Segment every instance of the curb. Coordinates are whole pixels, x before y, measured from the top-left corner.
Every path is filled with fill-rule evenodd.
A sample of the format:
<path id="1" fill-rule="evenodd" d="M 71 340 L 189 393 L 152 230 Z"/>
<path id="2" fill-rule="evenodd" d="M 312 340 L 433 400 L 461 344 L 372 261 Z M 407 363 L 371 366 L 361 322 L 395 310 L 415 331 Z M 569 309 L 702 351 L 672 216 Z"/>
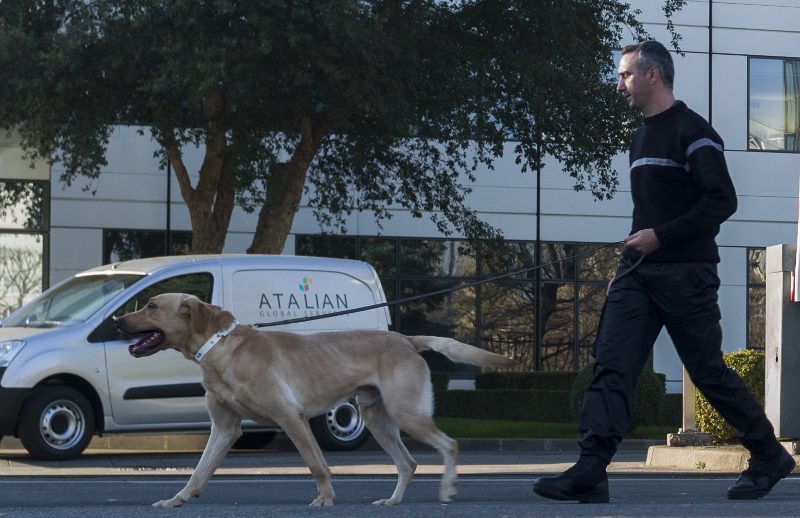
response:
<path id="1" fill-rule="evenodd" d="M 140 434 L 110 435 L 93 438 L 87 449 L 97 451 L 112 450 L 173 451 L 203 451 L 209 434 L 202 434 L 174 434 L 162 435 Z M 503 438 L 456 438 L 461 451 L 474 451 L 501 452 L 505 451 L 546 452 L 556 453 L 560 452 L 579 453 L 578 438 L 535 438 L 531 439 Z M 650 447 L 664 445 L 665 441 L 638 439 L 624 440 L 619 446 L 619 451 L 646 452 Z M 297 451 L 287 435 L 280 433 L 263 451 Z M 24 448 L 19 440 L 13 437 L 4 437 L 0 443 L 0 449 L 16 450 Z M 404 437 L 403 442 L 409 450 L 433 450 L 430 446 L 409 437 Z M 357 450 L 368 451 L 379 451 L 381 446 L 371 437 Z"/>
<path id="2" fill-rule="evenodd" d="M 676 469 L 690 470 L 700 472 L 706 471 L 713 472 L 729 472 L 734 473 L 741 472 L 748 468 L 749 453 L 743 446 L 686 446 L 682 447 L 658 445 L 648 448 L 646 465 L 653 468 Z M 791 453 L 798 465 L 791 473 L 800 473 L 800 455 L 796 454 L 794 442 L 782 442 L 781 444 Z"/>

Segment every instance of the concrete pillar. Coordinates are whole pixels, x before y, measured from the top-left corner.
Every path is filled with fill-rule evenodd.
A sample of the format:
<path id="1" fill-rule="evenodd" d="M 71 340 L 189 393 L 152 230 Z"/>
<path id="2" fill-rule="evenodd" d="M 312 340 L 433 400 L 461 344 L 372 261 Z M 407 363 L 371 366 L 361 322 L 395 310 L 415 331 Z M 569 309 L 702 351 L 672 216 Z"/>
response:
<path id="1" fill-rule="evenodd" d="M 766 254 L 766 312 L 765 407 L 766 413 L 775 428 L 776 436 L 782 439 L 800 439 L 800 303 L 792 302 L 790 296 L 794 280 L 794 273 L 796 257 L 796 244 L 783 244 L 768 247 Z"/>

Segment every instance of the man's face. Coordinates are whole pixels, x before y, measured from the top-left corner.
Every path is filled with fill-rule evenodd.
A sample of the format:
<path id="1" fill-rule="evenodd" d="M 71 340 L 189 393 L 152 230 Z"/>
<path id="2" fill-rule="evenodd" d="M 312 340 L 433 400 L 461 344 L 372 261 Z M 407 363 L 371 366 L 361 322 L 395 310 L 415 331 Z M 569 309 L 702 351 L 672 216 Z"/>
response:
<path id="1" fill-rule="evenodd" d="M 640 59 L 637 52 L 632 52 L 622 55 L 620 61 L 618 71 L 619 78 L 617 86 L 617 91 L 621 93 L 626 99 L 630 107 L 642 111 L 644 111 L 651 98 L 653 79 L 653 67 L 643 70 L 639 67 L 639 61 Z"/>

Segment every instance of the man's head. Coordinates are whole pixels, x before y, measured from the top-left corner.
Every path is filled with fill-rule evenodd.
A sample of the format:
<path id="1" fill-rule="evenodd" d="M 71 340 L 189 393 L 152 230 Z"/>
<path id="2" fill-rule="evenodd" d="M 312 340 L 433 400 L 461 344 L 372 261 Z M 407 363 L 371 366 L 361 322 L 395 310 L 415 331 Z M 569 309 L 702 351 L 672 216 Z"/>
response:
<path id="1" fill-rule="evenodd" d="M 625 96 L 632 108 L 639 109 L 647 116 L 653 115 L 669 107 L 675 101 L 672 91 L 674 79 L 674 65 L 669 51 L 660 43 L 654 40 L 650 40 L 627 46 L 622 50 L 622 55 L 619 66 L 619 80 L 616 89 Z"/>

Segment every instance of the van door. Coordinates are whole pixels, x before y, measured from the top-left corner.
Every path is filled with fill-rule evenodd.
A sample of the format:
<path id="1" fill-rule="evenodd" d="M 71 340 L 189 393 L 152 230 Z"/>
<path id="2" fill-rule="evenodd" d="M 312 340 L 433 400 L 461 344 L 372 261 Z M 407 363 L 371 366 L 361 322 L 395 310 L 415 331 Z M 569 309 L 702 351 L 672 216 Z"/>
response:
<path id="1" fill-rule="evenodd" d="M 209 419 L 205 405 L 204 390 L 201 384 L 201 371 L 199 366 L 173 349 L 158 352 L 148 357 L 135 358 L 128 353 L 128 346 L 134 341 L 126 339 L 105 342 L 110 404 L 114 423 L 122 425 L 152 425 L 156 428 L 168 428 L 171 424 L 208 423 Z M 192 294 L 207 302 L 211 302 L 215 291 L 215 278 L 219 278 L 218 269 L 211 267 L 205 271 L 174 276 L 151 284 L 132 296 L 114 312 L 114 317 L 137 310 L 145 305 L 151 297 L 161 293 L 176 292 Z"/>

